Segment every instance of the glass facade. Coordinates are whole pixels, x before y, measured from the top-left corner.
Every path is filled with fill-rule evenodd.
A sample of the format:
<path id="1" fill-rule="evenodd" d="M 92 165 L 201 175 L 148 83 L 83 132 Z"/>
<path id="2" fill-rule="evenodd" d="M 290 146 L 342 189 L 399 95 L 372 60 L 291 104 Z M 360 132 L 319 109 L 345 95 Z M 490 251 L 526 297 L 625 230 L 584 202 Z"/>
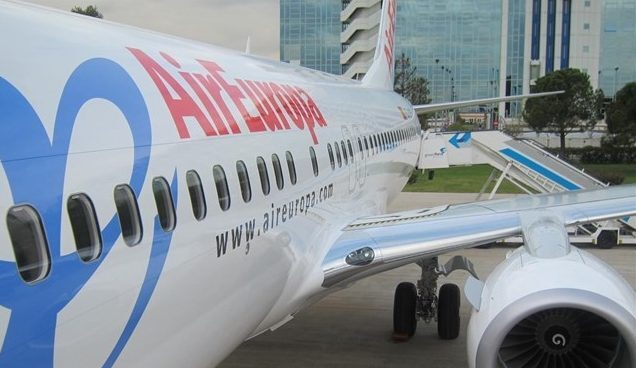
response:
<path id="1" fill-rule="evenodd" d="M 410 58 L 418 73 L 429 80 L 429 87 L 433 102 L 438 102 L 492 97 L 497 93 L 499 72 L 501 29 L 501 0 L 485 0 L 477 2 L 472 0 L 400 0 L 398 3 L 396 53 L 397 58 L 403 53 Z"/>
<path id="2" fill-rule="evenodd" d="M 506 82 L 506 95 L 520 95 L 523 91 L 523 79 L 525 36 L 525 23 L 526 19 L 525 4 L 525 0 L 509 0 L 508 13 L 508 35 L 507 39 Z M 521 104 L 517 102 L 506 103 L 507 116 L 518 117 L 521 113 Z"/>
<path id="3" fill-rule="evenodd" d="M 606 96 L 612 96 L 627 83 L 636 80 L 636 40 L 636 5 L 636 0 L 604 0 L 602 14 L 600 70 L 599 68 L 599 86 L 604 92 Z"/>
<path id="4" fill-rule="evenodd" d="M 335 74 L 341 74 L 340 57 L 341 48 L 340 41 L 340 34 L 341 30 L 340 15 L 342 4 L 342 0 L 280 0 L 280 55 L 281 61 L 298 63 L 302 66 Z"/>

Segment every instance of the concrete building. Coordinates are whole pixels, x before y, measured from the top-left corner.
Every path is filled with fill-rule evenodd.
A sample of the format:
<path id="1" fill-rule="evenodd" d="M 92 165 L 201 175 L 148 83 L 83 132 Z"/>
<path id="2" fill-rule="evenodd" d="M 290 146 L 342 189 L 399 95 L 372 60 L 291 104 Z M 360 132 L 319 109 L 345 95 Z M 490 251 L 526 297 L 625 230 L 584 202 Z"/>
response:
<path id="1" fill-rule="evenodd" d="M 342 45 L 342 52 L 340 56 L 340 62 L 342 65 L 342 74 L 349 78 L 358 79 L 366 73 L 371 65 L 377 41 L 381 7 L 381 0 L 346 0 L 342 2 L 342 11 L 340 14 L 340 20 L 342 23 L 342 31 L 340 35 L 340 41 Z"/>

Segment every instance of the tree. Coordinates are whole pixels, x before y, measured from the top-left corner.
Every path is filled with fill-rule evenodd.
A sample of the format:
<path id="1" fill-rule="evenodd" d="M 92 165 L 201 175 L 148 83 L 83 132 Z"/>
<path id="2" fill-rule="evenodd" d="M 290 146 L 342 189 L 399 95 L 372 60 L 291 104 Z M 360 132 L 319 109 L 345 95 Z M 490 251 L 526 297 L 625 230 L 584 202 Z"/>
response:
<path id="1" fill-rule="evenodd" d="M 612 140 L 612 144 L 620 146 L 633 146 L 636 142 L 636 82 L 630 82 L 617 92 L 615 101 L 608 106 L 607 111 L 606 120 L 609 132 L 613 135 Z"/>
<path id="2" fill-rule="evenodd" d="M 406 57 L 404 53 L 402 53 L 399 59 L 396 60 L 395 67 L 395 71 L 394 90 L 408 100 L 411 104 L 416 105 L 425 104 L 430 102 L 428 86 L 428 80 L 416 74 L 416 67 L 411 65 L 410 58 Z M 420 115 L 419 117 L 420 125 L 425 129 L 426 120 L 425 116 Z"/>
<path id="3" fill-rule="evenodd" d="M 600 114 L 603 98 L 602 91 L 598 90 L 594 92 L 590 83 L 588 75 L 577 69 L 562 69 L 546 75 L 536 80 L 536 84 L 532 90 L 533 93 L 564 90 L 564 93 L 556 95 L 529 99 L 526 103 L 523 116 L 527 124 L 534 130 L 538 132 L 542 131 L 558 133 L 560 137 L 560 155 L 565 156 L 565 136 L 575 130 L 583 130 L 593 128 L 597 120 L 601 118 Z"/>
<path id="4" fill-rule="evenodd" d="M 71 13 L 72 12 L 89 16 L 97 18 L 103 18 L 103 14 L 99 12 L 96 6 L 90 5 L 85 8 L 85 9 L 79 6 L 76 6 L 71 9 Z"/>

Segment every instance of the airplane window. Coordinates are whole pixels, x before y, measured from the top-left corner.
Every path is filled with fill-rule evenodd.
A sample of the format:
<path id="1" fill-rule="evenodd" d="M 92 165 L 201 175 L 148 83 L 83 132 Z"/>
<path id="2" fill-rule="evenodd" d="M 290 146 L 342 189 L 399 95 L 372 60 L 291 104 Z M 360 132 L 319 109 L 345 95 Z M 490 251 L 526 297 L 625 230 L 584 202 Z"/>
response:
<path id="1" fill-rule="evenodd" d="M 280 190 L 282 190 L 284 186 L 284 180 L 282 172 L 282 170 L 279 158 L 277 154 L 273 154 L 272 157 L 272 161 L 274 169 L 277 187 Z"/>
<path id="2" fill-rule="evenodd" d="M 297 177 L 294 160 L 292 155 L 290 151 L 286 151 L 286 157 L 289 174 L 292 185 L 295 185 L 297 182 Z"/>
<path id="3" fill-rule="evenodd" d="M 332 170 L 336 169 L 335 168 L 335 164 L 334 155 L 332 147 L 330 143 L 327 144 L 328 153 Z"/>
<path id="4" fill-rule="evenodd" d="M 381 141 L 381 145 L 382 151 L 386 150 L 386 144 L 385 134 L 383 133 L 381 133 L 380 136 Z"/>
<path id="5" fill-rule="evenodd" d="M 248 171 L 246 166 L 244 162 L 239 160 L 236 164 L 236 167 L 239 180 L 239 183 L 241 190 L 242 197 L 245 203 L 248 203 L 252 197 Z"/>
<path id="6" fill-rule="evenodd" d="M 373 136 L 373 140 L 375 148 L 375 152 L 376 154 L 379 153 L 379 148 L 377 134 L 374 134 Z"/>
<path id="7" fill-rule="evenodd" d="M 315 151 L 313 147 L 309 147 L 310 156 L 311 158 L 314 176 L 318 176 L 319 172 L 319 169 L 316 156 Z"/>
<path id="8" fill-rule="evenodd" d="M 42 222 L 40 216 L 34 208 L 28 205 L 19 205 L 9 209 L 6 219 L 7 225 L 15 256 L 17 268 L 22 279 L 27 283 L 34 283 L 43 279 L 48 275 L 50 268 L 50 255 L 46 238 Z"/>
<path id="9" fill-rule="evenodd" d="M 270 185 L 268 173 L 265 161 L 261 156 L 257 157 L 257 164 L 262 190 L 264 195 L 268 195 L 270 192 Z"/>
<path id="10" fill-rule="evenodd" d="M 186 172 L 186 180 L 190 197 L 194 218 L 199 221 L 203 220 L 206 216 L 207 211 L 204 192 L 202 182 L 198 173 L 194 170 L 190 170 Z"/>
<path id="11" fill-rule="evenodd" d="M 215 186 L 217 191 L 218 199 L 220 207 L 223 211 L 227 211 L 230 207 L 231 199 L 226 177 L 225 173 L 223 169 L 220 165 L 215 165 L 213 168 L 213 175 L 215 182 Z"/>
<path id="12" fill-rule="evenodd" d="M 361 139 L 358 137 L 357 139 L 359 147 L 359 151 L 361 156 L 361 159 L 364 159 L 364 155 L 362 143 Z"/>
<path id="13" fill-rule="evenodd" d="M 340 150 L 338 142 L 335 142 L 334 145 L 339 169 L 341 166 L 342 168 L 342 160 L 340 152 Z"/>
<path id="14" fill-rule="evenodd" d="M 342 151 L 343 156 L 345 165 L 348 165 L 348 157 L 344 141 L 341 141 L 341 145 Z"/>
<path id="15" fill-rule="evenodd" d="M 101 255 L 102 245 L 101 233 L 99 227 L 95 210 L 92 202 L 86 194 L 80 193 L 69 196 L 67 203 L 67 210 L 78 254 L 81 260 L 85 262 L 90 262 L 96 259 Z"/>
<path id="16" fill-rule="evenodd" d="M 369 153 L 369 144 L 367 140 L 367 138 L 365 135 L 364 140 L 365 150 L 367 154 L 367 156 L 368 158 L 370 154 Z"/>
<path id="17" fill-rule="evenodd" d="M 155 177 L 152 182 L 152 187 L 160 223 L 163 230 L 167 232 L 173 231 L 176 225 L 176 215 L 172 196 L 170 191 L 170 187 L 166 179 L 162 177 Z"/>
<path id="18" fill-rule="evenodd" d="M 137 245 L 142 240 L 143 230 L 139 210 L 136 197 L 131 187 L 126 184 L 120 184 L 115 187 L 114 192 L 114 198 L 124 241 L 129 246 Z"/>
<path id="19" fill-rule="evenodd" d="M 351 159 L 352 164 L 355 160 L 353 151 L 353 147 L 350 140 L 348 138 L 347 143 L 349 151 L 349 155 Z"/>

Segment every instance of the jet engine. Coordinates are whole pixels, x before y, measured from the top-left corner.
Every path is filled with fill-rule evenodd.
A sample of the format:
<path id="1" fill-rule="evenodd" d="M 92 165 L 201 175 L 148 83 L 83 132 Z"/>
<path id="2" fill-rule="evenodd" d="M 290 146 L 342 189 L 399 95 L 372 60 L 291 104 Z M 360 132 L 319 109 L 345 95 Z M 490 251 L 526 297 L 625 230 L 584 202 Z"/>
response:
<path id="1" fill-rule="evenodd" d="M 558 229 L 558 225 L 548 220 L 535 222 L 524 230 L 525 246 L 509 253 L 505 261 L 495 269 L 484 283 L 470 277 L 465 288 L 467 298 L 474 307 L 468 327 L 468 359 L 470 367 L 545 368 L 557 367 L 622 368 L 636 367 L 636 292 L 615 270 L 593 255 L 570 245 L 565 232 Z"/>

